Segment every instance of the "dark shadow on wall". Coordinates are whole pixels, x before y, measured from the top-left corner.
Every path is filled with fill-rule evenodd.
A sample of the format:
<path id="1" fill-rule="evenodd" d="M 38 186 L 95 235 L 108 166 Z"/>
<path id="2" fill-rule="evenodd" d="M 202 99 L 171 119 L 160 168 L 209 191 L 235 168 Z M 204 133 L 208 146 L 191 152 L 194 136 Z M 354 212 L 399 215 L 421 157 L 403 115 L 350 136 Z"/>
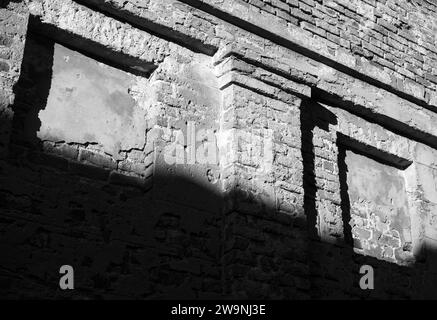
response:
<path id="1" fill-rule="evenodd" d="M 350 206 L 350 202 L 348 190 L 347 177 L 347 173 L 348 171 L 346 161 L 346 149 L 340 146 L 339 145 L 338 151 L 338 155 L 337 160 L 339 172 L 340 192 L 341 204 L 342 218 L 344 230 L 344 240 L 346 245 L 354 246 L 352 234 L 352 229 L 350 223 L 351 217 Z"/>
<path id="2" fill-rule="evenodd" d="M 329 124 L 337 124 L 336 116 L 317 103 L 306 101 L 301 110 L 305 218 L 299 214 L 302 208 L 294 207 L 295 212 L 287 213 L 278 210 L 276 205 L 248 191 L 243 183 L 239 184 L 224 197 L 217 182 L 208 183 L 173 167 L 157 169 L 153 177 L 143 183 L 128 178 L 111 180 L 109 171 L 100 167 L 78 163 L 42 151 L 35 132 L 39 129 L 38 111 L 44 108 L 50 86 L 50 55 L 40 54 L 41 68 L 24 70 L 15 90 L 16 98 L 14 125 L 8 160 L 0 162 L 0 286 L 0 298 L 97 299 L 207 299 L 211 298 L 290 299 L 382 299 L 437 298 L 436 252 L 428 250 L 426 259 L 408 268 L 354 253 L 348 223 L 350 219 L 344 153 L 340 152 L 338 159 L 340 174 L 345 242 L 325 243 L 317 236 L 316 180 L 315 176 L 314 127 L 329 132 Z M 59 290 L 59 267 L 68 264 L 75 269 L 75 291 Z M 371 265 L 375 272 L 375 290 L 362 290 L 359 286 L 361 265 Z M 23 65 L 30 62 L 26 50 Z M 198 168 L 199 173 L 207 174 L 207 168 Z"/>
<path id="3" fill-rule="evenodd" d="M 0 0 L 0 8 L 6 8 L 9 4 L 9 3 L 13 2 L 11 3 L 17 3 L 23 1 L 21 0 Z"/>
<path id="4" fill-rule="evenodd" d="M 301 150 L 303 162 L 303 173 L 304 201 L 305 212 L 307 216 L 309 228 L 309 232 L 315 240 L 317 237 L 318 232 L 316 228 L 317 222 L 316 194 L 317 190 L 316 186 L 315 165 L 315 154 L 313 141 L 314 137 L 313 130 L 317 127 L 329 133 L 329 125 L 337 125 L 337 120 L 335 114 L 324 108 L 318 103 L 307 100 L 302 102 L 300 120 L 301 126 Z"/>
<path id="5" fill-rule="evenodd" d="M 435 265 L 436 253 L 429 250 L 427 260 L 409 268 L 368 257 L 355 254 L 348 243 L 327 244 L 314 236 L 315 206 L 309 196 L 305 203 L 307 219 L 280 212 L 272 203 L 264 202 L 238 185 L 225 200 L 221 194 L 192 177 L 174 174 L 175 170 L 163 170 L 153 177 L 153 184 L 146 188 L 125 184 L 113 183 L 98 178 L 92 173 L 102 169 L 84 165 L 81 170 L 72 171 L 68 160 L 52 155 L 42 155 L 37 152 L 24 152 L 27 148 L 19 147 L 23 152 L 12 152 L 9 159 L 0 163 L 0 282 L 2 298 L 105 299 L 117 298 L 152 299 L 242 298 L 261 299 L 384 299 L 437 298 Z M 60 265 L 74 265 L 76 282 L 74 291 L 61 291 L 58 286 Z M 359 288 L 361 265 L 372 265 L 375 273 L 375 289 L 366 291 Z M 307 183 L 305 190 L 310 196 L 315 194 L 311 181 L 314 172 L 310 163 L 305 163 Z M 326 110 L 317 110 L 316 117 L 334 120 Z M 315 157 L 310 151 L 303 160 L 309 161 Z"/>
<path id="6" fill-rule="evenodd" d="M 419 130 L 412 126 L 406 124 L 393 118 L 374 111 L 367 106 L 358 104 L 348 101 L 337 95 L 317 88 L 312 88 L 312 97 L 318 101 L 331 105 L 339 107 L 366 120 L 366 121 L 380 125 L 393 132 L 402 136 L 405 136 L 411 139 L 427 145 L 433 148 L 437 148 L 437 142 L 435 138 L 432 134 Z"/>
<path id="7" fill-rule="evenodd" d="M 81 54 L 110 66 L 138 76 L 148 78 L 158 66 L 155 64 L 136 57 L 124 54 L 107 47 L 99 43 L 83 37 L 79 35 L 74 35 L 66 31 L 45 23 L 41 22 L 40 18 L 36 16 L 30 15 L 29 18 L 27 39 L 32 38 L 34 43 L 41 41 L 51 43 L 55 42 L 71 50 L 80 52 Z M 30 55 L 31 47 L 36 45 L 26 43 L 27 49 Z"/>
<path id="8" fill-rule="evenodd" d="M 348 167 L 346 163 L 346 150 L 348 149 L 380 162 L 403 170 L 409 166 L 411 162 L 383 152 L 358 142 L 338 133 L 336 137 L 336 145 L 338 149 L 337 161 L 338 169 L 343 227 L 343 239 L 330 245 L 322 242 L 317 234 L 318 215 L 316 201 L 316 189 L 314 131 L 315 127 L 328 133 L 330 125 L 337 125 L 336 116 L 326 108 L 314 101 L 303 101 L 301 108 L 302 153 L 304 170 L 303 175 L 305 199 L 304 205 L 308 223 L 308 231 L 311 236 L 312 242 L 309 248 L 309 263 L 311 267 L 313 279 L 313 297 L 322 298 L 330 297 L 346 298 L 354 292 L 361 296 L 366 296 L 366 291 L 362 292 L 358 285 L 360 276 L 359 271 L 362 265 L 371 265 L 375 270 L 375 283 L 385 283 L 385 294 L 375 285 L 375 290 L 367 292 L 367 298 L 385 298 L 389 297 L 406 298 L 437 298 L 437 292 L 431 288 L 437 283 L 436 274 L 432 271 L 435 265 L 435 252 L 427 249 L 425 261 L 420 257 L 413 267 L 401 266 L 355 253 L 351 227 L 351 211 L 347 178 L 348 172 Z M 334 283 L 341 279 L 342 286 L 350 288 L 348 294 L 340 289 L 341 285 L 334 290 Z M 326 283 L 330 283 L 334 279 L 330 288 L 333 291 L 326 290 Z M 352 272 L 356 277 L 341 276 L 341 274 L 348 275 Z M 323 133 L 318 132 L 318 139 L 323 138 Z"/>
<path id="9" fill-rule="evenodd" d="M 308 239 L 307 221 L 279 212 L 269 203 L 262 203 L 249 193 L 235 190 L 232 194 L 232 209 L 223 215 L 224 200 L 219 193 L 210 190 L 192 178 L 163 173 L 153 177 L 153 186 L 147 190 L 132 186 L 116 184 L 93 178 L 88 173 L 96 168 L 89 166 L 88 171 L 74 172 L 56 166 L 57 156 L 47 156 L 44 163 L 35 160 L 35 154 L 16 154 L 6 162 L 1 162 L 0 173 L 1 184 L 0 191 L 0 282 L 2 298 L 104 299 L 119 298 L 150 299 L 244 298 L 261 299 L 347 299 L 436 298 L 435 252 L 430 252 L 427 260 L 412 267 L 404 267 L 369 257 L 354 254 L 350 246 L 324 243 L 317 239 Z M 58 286 L 60 265 L 71 264 L 75 270 L 75 291 L 61 291 Z M 372 265 L 375 271 L 375 290 L 363 291 L 359 287 L 361 265 Z"/>
<path id="10" fill-rule="evenodd" d="M 166 170 L 153 177 L 153 186 L 146 189 L 137 186 L 117 184 L 95 178 L 90 172 L 100 169 L 89 165 L 79 172 L 57 164 L 68 160 L 45 154 L 46 162 L 37 161 L 36 153 L 14 152 L 9 160 L 0 162 L 0 282 L 2 298 L 104 299 L 119 298 L 150 299 L 244 298 L 261 299 L 334 299 L 437 298 L 435 264 L 435 252 L 429 252 L 426 260 L 411 267 L 404 267 L 354 253 L 350 245 L 323 243 L 320 239 L 308 237 L 314 218 L 303 219 L 277 211 L 273 204 L 263 202 L 249 192 L 236 188 L 226 200 L 222 195 L 191 177 L 176 175 Z M 60 265 L 71 264 L 75 269 L 75 291 L 61 291 L 58 286 Z M 366 291 L 359 288 L 359 270 L 362 265 L 372 265 L 375 271 L 375 289 Z"/>
<path id="11" fill-rule="evenodd" d="M 20 78 L 14 87 L 14 92 L 16 97 L 13 105 L 14 117 L 12 126 L 11 141 L 13 144 L 22 145 L 31 148 L 41 149 L 41 143 L 36 134 L 42 124 L 37 114 L 46 107 L 51 85 L 54 48 L 54 43 L 43 37 L 33 35 L 27 38 L 22 61 Z"/>
<path id="12" fill-rule="evenodd" d="M 342 217 L 344 228 L 344 239 L 346 243 L 352 246 L 356 245 L 360 247 L 360 244 L 353 240 L 351 224 L 351 206 L 349 196 L 349 190 L 347 178 L 349 170 L 346 161 L 346 151 L 348 150 L 387 166 L 396 168 L 399 170 L 406 170 L 413 162 L 399 157 L 398 156 L 384 152 L 372 146 L 366 145 L 358 141 L 337 132 L 336 137 L 338 153 L 337 161 L 339 173 L 340 192 L 341 202 Z"/>
<path id="13" fill-rule="evenodd" d="M 53 72 L 55 43 L 60 43 L 73 51 L 77 51 L 82 55 L 128 73 L 147 78 L 155 70 L 157 66 L 128 56 L 119 54 L 83 38 L 77 36 L 73 37 L 64 31 L 52 29 L 42 25 L 38 18 L 30 16 L 29 21 L 29 29 L 23 55 L 20 77 L 14 88 L 16 98 L 13 107 L 14 115 L 11 138 L 13 144 L 29 147 L 35 149 L 42 149 L 42 144 L 36 135 L 42 125 L 38 113 L 46 107 L 50 90 Z"/>
<path id="14" fill-rule="evenodd" d="M 323 243 L 320 234 L 319 226 L 323 223 L 319 220 L 324 218 L 319 215 L 317 208 L 316 153 L 314 142 L 315 139 L 314 130 L 319 128 L 323 133 L 319 133 L 317 139 L 321 140 L 325 132 L 328 137 L 330 129 L 329 126 L 337 124 L 337 119 L 335 115 L 315 101 L 308 100 L 304 100 L 301 105 L 300 111 L 301 135 L 301 149 L 303 165 L 304 208 L 307 219 L 307 225 L 311 243 L 308 250 L 310 272 L 313 278 L 312 285 L 313 297 L 318 298 L 323 298 L 331 296 L 331 298 L 343 298 L 348 295 L 338 288 L 330 293 L 322 283 L 327 282 L 334 286 L 339 285 L 335 283 L 342 272 L 348 273 L 357 272 L 357 267 L 353 263 L 353 252 L 351 242 L 352 237 L 349 226 L 349 205 L 345 185 L 341 183 L 340 185 L 342 216 L 342 220 L 344 228 L 343 233 L 344 239 L 336 239 L 334 244 L 327 244 Z M 346 174 L 340 153 L 337 160 L 339 169 L 339 174 L 340 182 L 346 178 Z M 345 277 L 346 283 L 342 283 L 345 287 L 356 288 L 356 282 L 350 277 L 347 281 Z M 337 266 L 340 262 L 341 266 Z"/>
<path id="15" fill-rule="evenodd" d="M 89 8 L 94 11 L 99 12 L 114 19 L 131 25 L 140 30 L 143 30 L 153 35 L 155 35 L 170 42 L 174 42 L 182 47 L 186 47 L 192 51 L 201 53 L 212 56 L 217 52 L 217 47 L 208 43 L 203 42 L 193 37 L 181 32 L 176 28 L 171 28 L 164 25 L 158 24 L 149 19 L 134 15 L 132 13 L 120 6 L 114 5 L 105 1 L 99 0 L 74 0 L 79 4 Z"/>

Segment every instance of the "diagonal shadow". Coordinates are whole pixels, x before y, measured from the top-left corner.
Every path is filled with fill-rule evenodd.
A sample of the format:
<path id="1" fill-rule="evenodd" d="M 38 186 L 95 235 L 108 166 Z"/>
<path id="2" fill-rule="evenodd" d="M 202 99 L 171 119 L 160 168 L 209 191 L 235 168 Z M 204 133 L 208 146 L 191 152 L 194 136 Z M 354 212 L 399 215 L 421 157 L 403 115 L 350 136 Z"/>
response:
<path id="1" fill-rule="evenodd" d="M 305 218 L 298 214 L 303 208 L 294 207 L 291 215 L 277 209 L 276 204 L 248 190 L 243 181 L 223 196 L 218 181 L 208 182 L 205 178 L 208 168 L 196 168 L 197 176 L 183 170 L 163 167 L 156 171 L 149 185 L 132 184 L 127 181 L 109 181 L 102 168 L 85 164 L 72 170 L 72 162 L 62 157 L 44 154 L 35 135 L 39 128 L 38 111 L 44 108 L 50 86 L 50 68 L 42 67 L 36 70 L 25 70 L 16 87 L 15 116 L 9 158 L 0 162 L 0 297 L 8 299 L 31 298 L 62 299 L 248 299 L 388 299 L 437 298 L 436 252 L 428 249 L 425 259 L 409 267 L 402 266 L 354 253 L 350 227 L 350 208 L 344 150 L 340 149 L 338 161 L 345 242 L 323 243 L 317 232 L 317 222 L 314 133 L 316 127 L 325 131 L 337 123 L 336 116 L 315 102 L 305 100 L 301 109 L 301 120 Z M 66 292 L 59 289 L 59 267 L 67 263 L 75 267 L 75 291 Z M 359 288 L 361 265 L 371 265 L 375 271 L 375 289 L 366 291 Z M 41 55 L 41 65 L 51 66 L 50 56 Z M 33 56 L 32 52 L 25 55 L 24 65 Z"/>

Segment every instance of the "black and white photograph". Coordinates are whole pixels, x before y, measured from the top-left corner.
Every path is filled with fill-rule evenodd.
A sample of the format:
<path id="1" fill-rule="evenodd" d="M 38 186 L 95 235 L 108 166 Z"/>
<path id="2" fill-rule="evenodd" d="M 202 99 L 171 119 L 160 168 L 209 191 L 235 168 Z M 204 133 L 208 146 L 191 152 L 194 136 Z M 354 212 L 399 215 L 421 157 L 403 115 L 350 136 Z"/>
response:
<path id="1" fill-rule="evenodd" d="M 164 301 L 156 319 L 196 318 L 266 319 L 290 301 L 352 300 L 437 300 L 437 0 L 0 0 L 0 300 L 16 301 L 41 300 L 142 301 L 155 308 Z"/>

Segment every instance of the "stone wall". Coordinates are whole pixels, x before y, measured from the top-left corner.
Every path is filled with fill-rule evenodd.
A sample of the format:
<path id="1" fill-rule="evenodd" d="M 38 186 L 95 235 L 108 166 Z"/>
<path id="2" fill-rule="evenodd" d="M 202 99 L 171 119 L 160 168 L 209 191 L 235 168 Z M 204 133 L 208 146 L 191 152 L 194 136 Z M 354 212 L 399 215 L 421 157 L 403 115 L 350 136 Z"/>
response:
<path id="1" fill-rule="evenodd" d="M 284 36 L 326 57 L 334 60 L 392 87 L 429 103 L 431 96 L 435 97 L 435 91 L 437 83 L 435 67 L 437 62 L 437 53 L 435 47 L 437 22 L 435 17 L 437 6 L 431 1 L 379 1 L 375 0 L 343 1 L 284 1 L 280 0 L 264 1 L 244 1 L 252 6 L 240 7 L 230 4 L 236 10 L 247 11 L 255 22 L 258 14 L 266 20 L 264 27 L 272 24 L 267 21 L 276 21 L 278 29 L 282 26 Z M 258 7 L 260 12 L 256 12 Z"/>
<path id="2" fill-rule="evenodd" d="M 147 0 L 35 0 L 2 2 L 0 26 L 1 121 L 0 142 L 0 274 L 1 298 L 227 298 L 284 299 L 333 298 L 414 298 L 437 297 L 435 260 L 437 191 L 437 45 L 437 6 L 430 1 L 250 0 Z M 68 264 L 75 268 L 75 290 L 65 292 L 58 287 L 60 266 Z M 375 269 L 375 290 L 363 290 L 359 288 L 360 266 L 368 264 Z"/>

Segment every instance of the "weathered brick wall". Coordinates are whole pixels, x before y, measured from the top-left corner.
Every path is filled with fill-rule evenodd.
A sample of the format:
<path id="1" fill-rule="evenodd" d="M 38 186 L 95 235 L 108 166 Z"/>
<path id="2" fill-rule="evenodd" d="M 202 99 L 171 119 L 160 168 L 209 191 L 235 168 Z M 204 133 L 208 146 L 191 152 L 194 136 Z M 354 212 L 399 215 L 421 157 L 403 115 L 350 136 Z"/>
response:
<path id="1" fill-rule="evenodd" d="M 437 6 L 431 1 L 368 1 L 364 0 L 348 1 L 317 0 L 299 1 L 266 1 L 250 0 L 217 2 L 212 0 L 202 2 L 215 6 L 222 6 L 227 11 L 279 36 L 284 39 L 292 41 L 325 57 L 390 86 L 394 89 L 436 106 L 437 102 L 435 92 L 437 85 L 435 70 L 437 55 L 435 47 L 437 22 L 435 17 Z"/>
<path id="2" fill-rule="evenodd" d="M 11 128 L 10 123 L 13 115 L 10 107 L 14 100 L 13 85 L 18 79 L 22 57 L 23 46 L 24 42 L 27 25 L 27 17 L 26 12 L 16 5 L 11 9 L 7 9 L 3 3 L 0 8 L 2 33 L 0 43 L 0 85 L 1 89 L 0 104 L 0 124 L 0 148 L 2 156 L 5 156 L 8 150 L 7 145 Z"/>
<path id="3" fill-rule="evenodd" d="M 0 296 L 10 298 L 26 297 L 59 298 L 405 298 L 436 297 L 435 244 L 437 240 L 437 158 L 436 5 L 429 1 L 325 1 L 129 0 L 37 0 L 33 1 L 5 1 L 1 8 L 0 67 L 1 78 L 0 187 Z M 60 265 L 71 264 L 75 270 L 75 291 L 61 291 L 58 286 Z M 359 289 L 360 267 L 367 263 L 375 268 L 375 291 Z"/>
<path id="4" fill-rule="evenodd" d="M 353 53 L 358 65 L 362 59 L 362 64 L 368 64 L 380 70 L 381 77 L 386 75 L 392 79 L 394 86 L 403 91 L 409 87 L 420 99 L 425 97 L 425 89 L 435 92 L 437 81 L 435 74 L 435 68 L 437 61 L 436 51 L 435 47 L 437 22 L 435 16 L 437 5 L 431 1 L 312 1 L 251 1 L 245 1 L 261 10 L 284 20 L 283 25 L 290 23 L 308 31 L 308 37 L 326 46 L 328 55 L 336 56 L 335 52 L 341 48 Z"/>

